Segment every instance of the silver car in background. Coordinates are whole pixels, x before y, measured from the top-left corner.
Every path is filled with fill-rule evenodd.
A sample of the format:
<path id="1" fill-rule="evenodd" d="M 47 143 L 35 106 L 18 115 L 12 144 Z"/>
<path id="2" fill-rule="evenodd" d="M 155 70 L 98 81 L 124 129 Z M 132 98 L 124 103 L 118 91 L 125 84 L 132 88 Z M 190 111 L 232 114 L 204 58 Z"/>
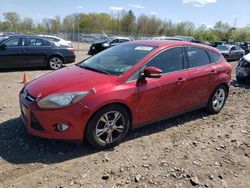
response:
<path id="1" fill-rule="evenodd" d="M 245 51 L 240 47 L 236 45 L 219 45 L 215 48 L 217 48 L 225 58 L 227 60 L 238 60 L 240 59 L 245 55 Z"/>

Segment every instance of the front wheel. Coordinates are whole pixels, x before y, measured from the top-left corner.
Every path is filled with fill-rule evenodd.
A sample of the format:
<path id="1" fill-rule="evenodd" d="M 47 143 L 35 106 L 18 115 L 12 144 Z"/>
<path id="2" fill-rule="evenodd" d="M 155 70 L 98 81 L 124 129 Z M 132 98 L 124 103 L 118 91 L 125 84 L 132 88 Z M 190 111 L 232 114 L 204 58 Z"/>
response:
<path id="1" fill-rule="evenodd" d="M 105 107 L 100 110 L 94 114 L 92 118 L 89 121 L 86 128 L 85 137 L 88 143 L 97 148 L 104 149 L 113 147 L 119 144 L 121 141 L 126 135 L 129 129 L 130 125 L 130 117 L 126 109 L 123 107 L 119 105 L 111 105 L 106 107 Z"/>
<path id="2" fill-rule="evenodd" d="M 214 91 L 210 97 L 207 105 L 207 111 L 214 114 L 219 113 L 223 107 L 226 101 L 228 93 L 227 94 L 227 90 L 225 86 L 221 85 L 222 86 L 218 86 Z"/>
<path id="3" fill-rule="evenodd" d="M 63 65 L 63 61 L 60 57 L 54 56 L 56 57 L 51 57 L 49 60 L 48 65 L 50 69 L 55 70 L 60 69 Z"/>

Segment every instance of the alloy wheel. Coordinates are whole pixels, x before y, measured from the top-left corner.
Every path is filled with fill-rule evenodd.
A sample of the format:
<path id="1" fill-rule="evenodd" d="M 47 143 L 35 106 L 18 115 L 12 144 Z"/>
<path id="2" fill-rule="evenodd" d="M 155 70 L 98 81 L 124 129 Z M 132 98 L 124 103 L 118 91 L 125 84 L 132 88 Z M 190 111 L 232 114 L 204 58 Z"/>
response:
<path id="1" fill-rule="evenodd" d="M 125 120 L 123 116 L 120 112 L 116 111 L 111 111 L 106 113 L 98 120 L 95 131 L 96 137 L 98 141 L 104 144 L 109 144 L 113 143 L 119 139 L 122 135 L 124 131 L 125 125 Z"/>
<path id="2" fill-rule="evenodd" d="M 221 109 L 223 106 L 226 98 L 226 94 L 224 89 L 220 88 L 215 92 L 212 103 L 213 105 L 214 110 L 217 111 L 221 110 Z"/>
<path id="3" fill-rule="evenodd" d="M 63 64 L 61 59 L 57 57 L 52 57 L 54 58 L 51 58 L 49 63 L 51 68 L 55 70 L 59 69 L 60 67 L 61 69 L 62 64 Z"/>

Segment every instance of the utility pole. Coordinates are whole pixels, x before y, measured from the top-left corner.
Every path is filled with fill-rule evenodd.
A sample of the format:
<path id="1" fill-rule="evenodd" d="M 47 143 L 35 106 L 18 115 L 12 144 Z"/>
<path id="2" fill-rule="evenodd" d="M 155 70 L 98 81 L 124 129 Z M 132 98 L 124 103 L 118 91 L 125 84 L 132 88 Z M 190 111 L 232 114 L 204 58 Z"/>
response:
<path id="1" fill-rule="evenodd" d="M 79 45 L 80 41 L 80 29 L 79 26 L 80 28 L 79 21 L 79 17 L 78 19 L 78 51 L 80 51 Z"/>

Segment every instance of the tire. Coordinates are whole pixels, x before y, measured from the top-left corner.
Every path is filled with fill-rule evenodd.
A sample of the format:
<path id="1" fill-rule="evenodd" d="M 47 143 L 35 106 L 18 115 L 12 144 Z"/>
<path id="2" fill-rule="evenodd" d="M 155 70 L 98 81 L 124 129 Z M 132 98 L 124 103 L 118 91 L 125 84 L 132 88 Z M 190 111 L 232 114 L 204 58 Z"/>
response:
<path id="1" fill-rule="evenodd" d="M 49 68 L 53 70 L 57 70 L 61 68 L 63 66 L 63 62 L 62 58 L 57 56 L 54 56 L 50 58 L 48 62 L 48 64 Z"/>
<path id="2" fill-rule="evenodd" d="M 240 77 L 236 77 L 237 82 L 242 83 L 246 81 L 246 78 Z"/>
<path id="3" fill-rule="evenodd" d="M 129 129 L 130 125 L 130 117 L 128 111 L 123 107 L 119 105 L 112 105 L 105 107 L 96 112 L 90 119 L 87 125 L 85 132 L 85 137 L 87 142 L 91 145 L 99 149 L 104 149 L 111 148 L 119 144 L 126 135 Z M 115 124 L 119 122 L 119 125 Z"/>
<path id="4" fill-rule="evenodd" d="M 228 62 L 229 60 L 229 56 L 228 55 L 224 55 L 224 57 Z"/>
<path id="5" fill-rule="evenodd" d="M 220 112 L 224 106 L 225 103 L 228 95 L 228 91 L 226 87 L 223 85 L 218 86 L 215 90 L 214 90 L 209 99 L 207 104 L 207 108 L 206 108 L 209 113 L 216 114 Z"/>

